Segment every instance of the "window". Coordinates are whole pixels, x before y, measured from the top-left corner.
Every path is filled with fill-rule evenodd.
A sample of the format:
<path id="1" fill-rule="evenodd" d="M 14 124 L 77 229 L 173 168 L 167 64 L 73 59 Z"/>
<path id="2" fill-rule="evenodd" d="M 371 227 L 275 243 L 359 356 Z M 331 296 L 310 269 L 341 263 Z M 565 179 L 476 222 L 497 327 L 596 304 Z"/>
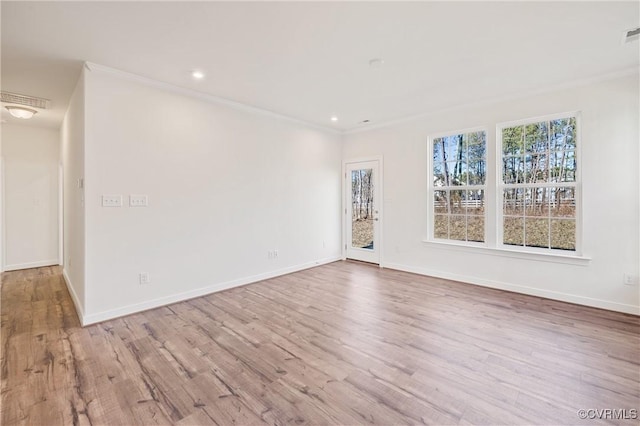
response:
<path id="1" fill-rule="evenodd" d="M 572 251 L 576 251 L 577 190 L 578 190 L 576 153 L 577 145 L 577 119 L 575 114 L 538 121 L 524 121 L 516 124 L 498 125 L 498 154 L 501 158 L 498 195 L 502 200 L 502 206 L 498 211 L 498 242 L 504 245 Z"/>
<path id="2" fill-rule="evenodd" d="M 457 245 L 533 253 L 572 256 L 580 255 L 580 213 L 579 132 L 579 113 L 575 112 L 498 124 L 496 128 L 496 145 L 487 145 L 487 133 L 483 128 L 447 133 L 429 138 L 428 149 L 429 180 L 428 185 L 428 240 L 441 243 L 452 243 Z"/>
<path id="3" fill-rule="evenodd" d="M 480 130 L 447 135 L 431 139 L 432 158 L 431 169 L 432 180 L 430 202 L 432 217 L 430 235 L 436 239 L 475 242 L 485 242 L 485 221 L 486 135 L 485 130 Z"/>

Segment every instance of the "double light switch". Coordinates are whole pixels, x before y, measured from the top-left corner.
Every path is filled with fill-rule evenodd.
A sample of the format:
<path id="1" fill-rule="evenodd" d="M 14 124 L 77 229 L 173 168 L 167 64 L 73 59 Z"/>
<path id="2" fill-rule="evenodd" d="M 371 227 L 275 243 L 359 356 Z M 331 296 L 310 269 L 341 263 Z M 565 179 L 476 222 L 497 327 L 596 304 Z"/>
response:
<path id="1" fill-rule="evenodd" d="M 122 207 L 123 203 L 121 195 L 102 195 L 102 207 Z M 129 207 L 148 207 L 148 195 L 129 195 Z"/>

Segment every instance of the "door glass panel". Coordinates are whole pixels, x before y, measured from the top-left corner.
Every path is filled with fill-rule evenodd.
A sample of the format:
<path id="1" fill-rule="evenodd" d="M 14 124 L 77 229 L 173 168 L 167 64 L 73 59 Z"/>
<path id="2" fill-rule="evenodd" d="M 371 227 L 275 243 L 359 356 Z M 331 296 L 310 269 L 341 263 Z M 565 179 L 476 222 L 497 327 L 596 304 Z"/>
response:
<path id="1" fill-rule="evenodd" d="M 352 192 L 351 196 L 352 210 L 352 228 L 351 243 L 352 247 L 373 250 L 374 248 L 374 227 L 373 223 L 375 214 L 374 205 L 373 168 L 354 170 L 351 173 L 351 188 Z"/>

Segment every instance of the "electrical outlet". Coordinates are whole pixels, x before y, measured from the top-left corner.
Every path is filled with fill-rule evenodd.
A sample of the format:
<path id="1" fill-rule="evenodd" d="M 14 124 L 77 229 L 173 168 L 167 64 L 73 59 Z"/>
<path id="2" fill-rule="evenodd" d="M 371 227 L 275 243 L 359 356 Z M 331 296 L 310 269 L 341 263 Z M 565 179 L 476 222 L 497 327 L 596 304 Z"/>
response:
<path id="1" fill-rule="evenodd" d="M 120 195 L 103 195 L 102 198 L 102 206 L 105 207 L 121 207 L 122 205 L 122 196 Z"/>
<path id="2" fill-rule="evenodd" d="M 148 272 L 142 272 L 140 273 L 139 274 L 139 282 L 142 286 L 144 284 L 148 284 L 151 282 L 150 277 Z"/>
<path id="3" fill-rule="evenodd" d="M 639 282 L 639 277 L 635 275 L 625 273 L 624 275 L 623 273 L 623 283 L 624 285 L 633 286 L 638 286 Z"/>

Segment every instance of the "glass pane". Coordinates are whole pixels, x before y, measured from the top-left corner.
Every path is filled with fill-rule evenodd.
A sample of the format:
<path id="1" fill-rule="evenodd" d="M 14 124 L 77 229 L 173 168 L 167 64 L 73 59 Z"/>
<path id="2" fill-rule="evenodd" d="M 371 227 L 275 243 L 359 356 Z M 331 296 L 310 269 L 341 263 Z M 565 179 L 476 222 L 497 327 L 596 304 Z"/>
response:
<path id="1" fill-rule="evenodd" d="M 564 182 L 574 182 L 575 180 L 576 162 L 575 151 L 567 151 L 564 163 L 564 171 L 565 171 L 564 175 L 560 175 L 561 181 Z"/>
<path id="2" fill-rule="evenodd" d="M 528 216 L 525 220 L 525 245 L 531 247 L 538 247 L 549 248 L 549 219 L 545 218 L 542 219 L 538 218 L 529 218 Z"/>
<path id="3" fill-rule="evenodd" d="M 484 216 L 467 216 L 467 237 L 468 241 L 484 242 Z"/>
<path id="4" fill-rule="evenodd" d="M 550 216 L 555 217 L 560 217 L 575 218 L 576 211 L 575 188 L 571 187 L 560 187 L 556 188 L 549 188 Z"/>
<path id="5" fill-rule="evenodd" d="M 504 217 L 503 224 L 503 243 L 509 245 L 517 245 L 522 246 L 524 242 L 524 224 L 523 226 L 524 219 L 519 217 Z"/>
<path id="6" fill-rule="evenodd" d="M 527 153 L 534 154 L 546 153 L 548 149 L 548 122 L 539 122 L 526 125 L 525 130 L 525 149 Z"/>
<path id="7" fill-rule="evenodd" d="M 441 213 L 448 213 L 448 196 L 447 191 L 438 190 L 434 192 L 434 211 L 436 214 Z"/>
<path id="8" fill-rule="evenodd" d="M 440 178 L 442 182 L 442 185 L 438 185 L 438 181 L 435 180 L 436 178 L 434 171 L 434 183 L 438 186 L 445 186 L 460 185 L 460 182 L 455 183 L 454 174 L 454 170 L 456 167 L 456 162 L 450 162 L 448 163 L 441 163 L 440 167 L 441 173 Z"/>
<path id="9" fill-rule="evenodd" d="M 537 194 L 537 198 L 540 202 L 540 206 L 539 208 L 542 216 L 548 217 L 550 214 L 550 194 L 551 188 L 537 188 L 536 190 Z"/>
<path id="10" fill-rule="evenodd" d="M 466 139 L 463 134 L 456 135 L 447 137 L 448 141 L 447 140 L 448 151 L 452 154 L 448 158 L 449 161 L 466 162 Z"/>
<path id="11" fill-rule="evenodd" d="M 504 157 L 503 160 L 503 180 L 505 184 L 524 183 L 524 164 L 523 157 Z"/>
<path id="12" fill-rule="evenodd" d="M 525 198 L 525 216 L 532 217 L 541 217 L 539 216 L 548 217 L 548 204 L 549 204 L 547 192 L 545 188 L 532 188 L 524 190 Z"/>
<path id="13" fill-rule="evenodd" d="M 468 178 L 468 185 L 484 185 L 486 177 L 486 165 L 485 161 L 473 161 L 468 164 L 468 169 L 467 169 L 469 177 Z"/>
<path id="14" fill-rule="evenodd" d="M 446 215 L 435 215 L 434 224 L 434 238 L 448 239 L 448 221 L 449 217 Z"/>
<path id="15" fill-rule="evenodd" d="M 449 239 L 454 240 L 466 241 L 466 220 L 465 216 L 451 216 L 450 221 L 450 234 Z"/>
<path id="16" fill-rule="evenodd" d="M 519 155 L 523 153 L 523 146 L 524 126 L 517 126 L 515 127 L 504 128 L 502 131 L 502 143 L 503 155 Z"/>
<path id="17" fill-rule="evenodd" d="M 565 145 L 565 149 L 576 149 L 576 143 L 577 125 L 575 116 L 568 118 L 568 130 L 566 133 Z"/>
<path id="18" fill-rule="evenodd" d="M 445 171 L 444 167 L 446 163 L 434 163 L 433 168 L 433 182 L 435 187 L 439 187 L 444 186 L 446 182 L 445 177 Z"/>
<path id="19" fill-rule="evenodd" d="M 575 151 L 565 151 L 561 152 L 556 152 L 551 154 L 550 165 L 552 181 L 557 182 L 574 182 L 575 178 L 576 164 Z"/>
<path id="20" fill-rule="evenodd" d="M 561 152 L 551 152 L 549 156 L 549 178 L 550 182 L 558 182 L 562 165 L 564 161 L 563 159 L 565 153 Z"/>
<path id="21" fill-rule="evenodd" d="M 527 183 L 532 183 L 547 182 L 548 174 L 548 158 L 546 154 L 539 155 L 527 155 L 525 159 L 525 178 Z"/>
<path id="22" fill-rule="evenodd" d="M 467 191 L 466 199 L 467 215 L 484 215 L 484 190 L 473 190 L 471 191 Z"/>
<path id="23" fill-rule="evenodd" d="M 435 138 L 433 141 L 433 163 L 439 163 L 446 162 L 446 156 L 444 148 L 444 138 Z"/>
<path id="24" fill-rule="evenodd" d="M 466 202 L 466 191 L 460 190 L 451 190 L 450 193 L 450 212 L 457 214 L 465 214 Z"/>
<path id="25" fill-rule="evenodd" d="M 486 133 L 483 131 L 480 131 L 476 132 L 472 132 L 467 134 L 466 136 L 469 149 L 474 145 L 478 145 L 482 146 L 482 150 L 484 151 L 484 146 L 486 146 Z"/>
<path id="26" fill-rule="evenodd" d="M 503 213 L 506 217 L 506 215 L 522 216 L 524 212 L 524 189 L 509 188 L 504 190 L 503 197 Z"/>
<path id="27" fill-rule="evenodd" d="M 352 234 L 351 239 L 353 247 L 373 250 L 374 244 L 373 208 L 374 194 L 372 175 L 373 169 L 352 170 Z"/>
<path id="28" fill-rule="evenodd" d="M 486 134 L 482 131 L 477 132 L 473 132 L 466 135 L 467 139 L 467 163 L 468 183 L 471 185 L 482 185 L 485 183 L 486 173 Z"/>
<path id="29" fill-rule="evenodd" d="M 571 150 L 575 149 L 576 143 L 575 136 L 576 138 L 576 121 L 575 117 L 560 119 L 550 121 L 550 150 L 555 151 Z"/>
<path id="30" fill-rule="evenodd" d="M 551 219 L 551 248 L 556 249 L 571 250 L 575 251 L 575 238 L 576 230 L 575 221 L 571 219 Z"/>
<path id="31" fill-rule="evenodd" d="M 458 186 L 467 185 L 467 164 L 464 162 L 449 162 L 446 169 L 448 173 L 449 179 L 449 185 Z"/>

